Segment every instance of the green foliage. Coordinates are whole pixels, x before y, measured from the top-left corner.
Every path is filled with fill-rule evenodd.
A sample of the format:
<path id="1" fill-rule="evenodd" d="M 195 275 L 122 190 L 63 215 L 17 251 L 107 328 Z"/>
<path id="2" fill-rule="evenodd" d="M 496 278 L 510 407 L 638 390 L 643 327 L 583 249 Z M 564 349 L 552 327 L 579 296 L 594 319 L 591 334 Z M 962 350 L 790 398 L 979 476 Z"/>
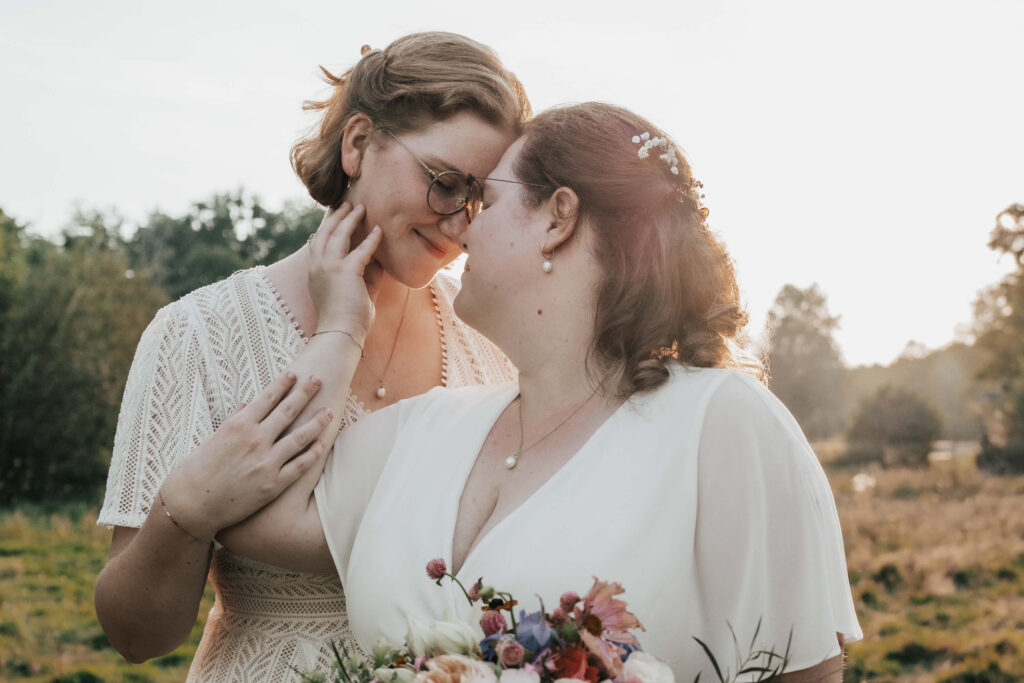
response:
<path id="1" fill-rule="evenodd" d="M 0 499 L 8 501 L 94 497 L 105 476 L 120 396 L 138 337 L 165 297 L 142 279 L 126 276 L 127 265 L 121 253 L 113 248 L 105 225 L 93 224 L 86 235 L 68 234 L 63 247 L 38 238 L 27 238 L 21 229 L 6 227 L 5 232 L 17 236 L 7 244 L 4 260 L 17 263 L 17 276 L 5 280 L 0 347 Z"/>
<path id="2" fill-rule="evenodd" d="M 977 346 L 986 353 L 979 372 L 980 377 L 988 381 L 990 392 L 986 406 L 986 420 L 982 454 L 978 461 L 979 466 L 997 472 L 1024 472 L 1024 204 L 1013 204 L 998 215 L 988 247 L 1014 259 L 1017 267 L 997 285 L 981 294 L 975 305 L 975 325 L 977 329 Z"/>
<path id="3" fill-rule="evenodd" d="M 886 386 L 862 403 L 848 435 L 848 440 L 861 454 L 869 448 L 876 452 L 878 460 L 889 466 L 923 466 L 928 464 L 927 458 L 931 444 L 939 435 L 941 425 L 936 412 L 917 395 L 896 387 Z"/>
<path id="4" fill-rule="evenodd" d="M 839 319 L 829 314 L 825 297 L 816 284 L 804 289 L 787 284 L 780 292 L 768 316 L 768 329 L 770 336 L 768 351 L 772 390 L 791 411 L 809 438 L 820 439 L 835 435 L 841 431 L 844 421 L 843 409 L 845 372 L 833 336 Z"/>
<path id="5" fill-rule="evenodd" d="M 290 203 L 280 212 L 271 212 L 261 205 L 258 198 L 239 193 L 217 194 L 207 200 L 195 203 L 185 214 L 175 217 L 156 212 L 123 244 L 131 267 L 150 278 L 173 300 L 197 288 L 224 278 L 237 270 L 254 265 L 272 263 L 297 250 L 318 226 L 323 213 L 316 205 Z"/>
<path id="6" fill-rule="evenodd" d="M 239 193 L 221 194 L 195 204 L 178 218 L 155 212 L 128 240 L 122 236 L 123 220 L 114 212 L 78 210 L 65 230 L 62 245 L 28 235 L 25 228 L 0 211 L 0 485 L 0 500 L 8 502 L 77 498 L 95 500 L 105 480 L 122 391 L 138 339 L 158 308 L 169 300 L 253 265 L 275 261 L 298 249 L 319 224 L 322 212 L 314 205 L 287 204 L 281 212 L 267 211 L 256 198 Z"/>

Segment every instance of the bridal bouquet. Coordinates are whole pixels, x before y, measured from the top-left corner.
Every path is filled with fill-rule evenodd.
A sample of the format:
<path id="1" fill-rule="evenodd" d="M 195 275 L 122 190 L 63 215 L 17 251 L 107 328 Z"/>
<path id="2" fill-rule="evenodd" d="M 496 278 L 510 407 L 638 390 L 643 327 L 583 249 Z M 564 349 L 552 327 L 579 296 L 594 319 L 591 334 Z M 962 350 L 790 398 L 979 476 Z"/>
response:
<path id="1" fill-rule="evenodd" d="M 458 620 L 437 621 L 428 624 L 407 616 L 408 628 L 404 647 L 396 647 L 380 641 L 367 658 L 336 650 L 335 683 L 550 683 L 577 680 L 593 683 L 674 683 L 674 674 L 666 664 L 642 651 L 633 631 L 645 628 L 616 596 L 625 591 L 619 584 L 597 580 L 583 597 L 572 591 L 562 594 L 557 607 L 549 613 L 541 601 L 540 610 L 530 613 L 514 610 L 518 603 L 511 595 L 484 584 L 481 578 L 467 589 L 449 572 L 443 559 L 432 559 L 426 566 L 427 575 L 440 586 L 447 576 L 460 588 L 471 605 L 479 605 L 482 612 L 478 627 Z M 737 667 L 738 674 L 756 673 L 760 682 L 774 680 L 786 666 L 786 657 L 761 651 L 753 654 Z M 711 651 L 697 638 L 722 682 L 726 681 Z M 318 683 L 326 680 L 322 674 L 302 674 L 305 681 Z M 755 660 L 765 656 L 768 666 L 757 666 Z"/>

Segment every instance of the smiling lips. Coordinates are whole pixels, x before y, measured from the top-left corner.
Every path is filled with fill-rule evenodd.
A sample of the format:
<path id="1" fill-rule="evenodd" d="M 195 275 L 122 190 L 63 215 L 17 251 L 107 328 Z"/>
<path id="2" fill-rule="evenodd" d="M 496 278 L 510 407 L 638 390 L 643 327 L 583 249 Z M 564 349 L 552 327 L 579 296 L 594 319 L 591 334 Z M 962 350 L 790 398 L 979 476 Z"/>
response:
<path id="1" fill-rule="evenodd" d="M 428 248 L 432 251 L 436 253 L 440 256 L 446 256 L 448 252 L 429 239 L 417 230 L 412 230 L 420 237 Z"/>

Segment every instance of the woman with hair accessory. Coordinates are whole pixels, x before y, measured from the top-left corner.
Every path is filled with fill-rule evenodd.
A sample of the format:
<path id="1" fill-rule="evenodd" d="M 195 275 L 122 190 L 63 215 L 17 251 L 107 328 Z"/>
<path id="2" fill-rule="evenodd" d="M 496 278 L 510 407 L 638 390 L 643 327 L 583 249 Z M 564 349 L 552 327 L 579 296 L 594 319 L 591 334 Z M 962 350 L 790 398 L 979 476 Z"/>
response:
<path id="1" fill-rule="evenodd" d="M 531 113 L 522 87 L 489 48 L 457 34 L 434 32 L 404 36 L 381 51 L 364 47 L 361 61 L 339 77 L 323 71 L 333 90 L 327 100 L 308 105 L 322 113 L 318 127 L 292 149 L 292 165 L 314 199 L 329 209 L 316 235 L 297 252 L 268 267 L 246 270 L 190 294 L 162 309 L 142 336 L 125 390 L 100 524 L 114 528 L 110 558 L 96 583 L 96 611 L 111 643 L 127 659 L 140 662 L 163 654 L 183 643 L 194 624 L 208 574 L 217 594 L 188 678 L 197 681 L 278 681 L 295 675 L 293 670 L 326 669 L 334 659 L 329 644 L 350 639 L 343 590 L 337 577 L 284 571 L 215 548 L 214 534 L 258 510 L 315 463 L 326 442 L 376 410 L 436 386 L 507 383 L 515 371 L 491 343 L 457 320 L 451 306 L 459 284 L 440 270 L 461 253 L 455 240 L 466 223 L 464 174 L 482 175 L 494 166 Z M 350 242 L 367 261 L 356 278 L 345 281 L 326 277 L 348 252 Z M 334 308 L 350 307 L 336 317 L 331 306 L 315 307 L 308 277 L 321 271 Z M 282 374 L 295 358 L 309 352 L 328 360 L 311 372 Z M 344 250 L 324 251 L 326 234 L 345 234 Z M 345 387 L 342 398 L 328 407 L 325 399 L 339 384 Z"/>
<path id="2" fill-rule="evenodd" d="M 421 575 L 428 560 L 439 557 L 466 586 L 481 576 L 517 596 L 537 594 L 550 605 L 566 587 L 590 585 L 593 575 L 623 584 L 629 606 L 646 628 L 640 639 L 645 651 L 667 662 L 680 682 L 715 676 L 696 636 L 725 664 L 733 661 L 735 642 L 789 656 L 785 681 L 842 680 L 842 644 L 862 637 L 851 599 L 839 522 L 828 481 L 794 419 L 760 381 L 762 367 L 738 345 L 746 322 L 731 259 L 708 227 L 700 188 L 686 160 L 665 135 L 639 116 L 611 105 L 591 103 L 550 110 L 534 119 L 487 178 L 470 179 L 479 185 L 460 244 L 468 256 L 455 308 L 460 316 L 499 346 L 518 368 L 518 381 L 505 386 L 434 390 L 378 412 L 339 436 L 321 477 L 314 467 L 271 504 L 221 538 L 234 552 L 295 569 L 338 572 L 349 594 L 349 616 L 359 643 L 402 642 L 408 617 L 440 620 L 449 611 L 472 622 L 480 613 L 453 591 L 440 591 Z M 354 306 L 333 308 L 339 330 L 360 322 Z M 295 367 L 298 372 L 324 366 L 333 359 L 309 353 Z M 343 249 L 344 236 L 333 235 L 322 249 Z"/>

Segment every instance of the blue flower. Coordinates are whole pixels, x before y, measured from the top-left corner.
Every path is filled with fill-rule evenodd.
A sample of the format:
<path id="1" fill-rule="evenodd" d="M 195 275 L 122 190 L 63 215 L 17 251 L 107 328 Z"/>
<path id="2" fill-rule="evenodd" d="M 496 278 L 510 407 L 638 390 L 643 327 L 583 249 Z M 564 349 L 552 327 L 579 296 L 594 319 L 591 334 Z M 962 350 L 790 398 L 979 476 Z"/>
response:
<path id="1" fill-rule="evenodd" d="M 497 662 L 498 660 L 497 654 L 495 648 L 496 644 L 503 634 L 499 632 L 491 635 L 480 641 L 480 649 L 484 661 Z"/>
<path id="2" fill-rule="evenodd" d="M 526 616 L 525 610 L 520 610 L 520 621 L 517 627 L 518 642 L 526 649 L 533 653 L 537 653 L 551 645 L 552 640 L 557 638 L 554 631 L 547 622 L 543 613 L 539 611 Z"/>

